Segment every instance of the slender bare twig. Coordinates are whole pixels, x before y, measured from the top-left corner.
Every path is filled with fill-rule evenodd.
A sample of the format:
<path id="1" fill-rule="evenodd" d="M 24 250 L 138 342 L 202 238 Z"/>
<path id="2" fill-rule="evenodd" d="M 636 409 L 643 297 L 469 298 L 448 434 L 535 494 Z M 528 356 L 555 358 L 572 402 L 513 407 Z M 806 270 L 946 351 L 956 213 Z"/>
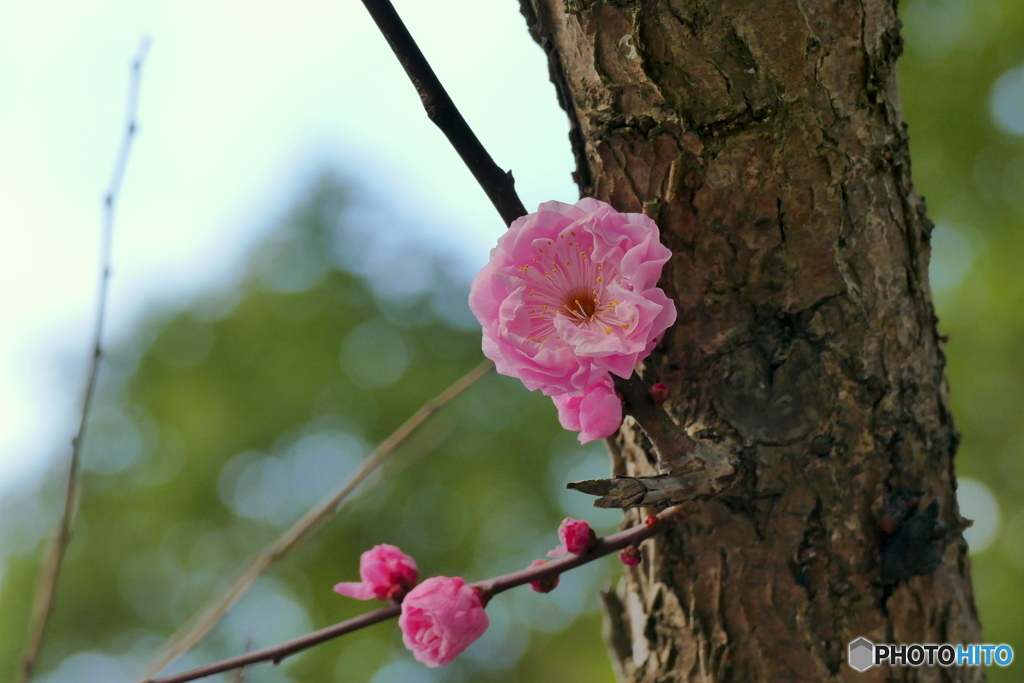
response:
<path id="1" fill-rule="evenodd" d="M 123 180 L 132 144 L 137 133 L 137 113 L 143 64 L 150 46 L 150 38 L 143 38 L 130 68 L 129 88 L 126 112 L 126 125 L 107 190 L 103 198 L 104 207 L 101 240 L 99 288 L 93 335 L 92 354 L 83 396 L 81 413 L 77 432 L 73 439 L 62 514 L 52 541 L 36 595 L 21 672 L 22 683 L 32 679 L 54 607 L 59 578 L 77 509 L 78 479 L 87 426 L 95 393 L 102 356 L 104 323 L 111 270 L 111 256 L 116 204 Z"/>
<path id="2" fill-rule="evenodd" d="M 506 173 L 496 164 L 463 117 L 440 82 L 389 0 L 362 0 L 364 4 L 405 70 L 417 91 L 429 118 L 441 129 L 485 192 L 507 225 L 527 213 L 514 188 L 514 180 L 510 171 Z"/>
<path id="3" fill-rule="evenodd" d="M 486 361 L 472 370 L 418 410 L 379 445 L 363 462 L 357 471 L 337 490 L 311 509 L 278 538 L 264 548 L 256 558 L 222 594 L 200 611 L 176 634 L 170 639 L 147 669 L 144 677 L 151 678 L 179 656 L 190 649 L 209 632 L 272 564 L 283 557 L 325 520 L 337 511 L 358 486 L 387 459 L 390 454 L 431 417 L 494 368 L 492 361 Z"/>
<path id="4" fill-rule="evenodd" d="M 543 564 L 471 584 L 483 592 L 485 603 L 493 596 L 510 589 L 561 574 L 631 545 L 637 545 L 667 526 L 682 513 L 681 507 L 676 506 L 662 511 L 655 518 L 615 534 L 599 538 L 589 551 L 581 555 L 569 555 Z M 277 663 L 294 654 L 340 636 L 398 616 L 401 611 L 401 605 L 389 605 L 273 647 L 248 653 L 174 675 L 149 680 L 144 683 L 185 683 L 215 674 L 266 661 Z"/>

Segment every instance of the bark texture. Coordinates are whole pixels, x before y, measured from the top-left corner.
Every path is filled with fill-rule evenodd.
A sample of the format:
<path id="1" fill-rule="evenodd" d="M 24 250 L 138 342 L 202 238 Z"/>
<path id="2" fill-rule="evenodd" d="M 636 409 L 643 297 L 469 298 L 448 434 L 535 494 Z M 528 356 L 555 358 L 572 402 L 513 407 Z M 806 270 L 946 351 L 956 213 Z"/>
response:
<path id="1" fill-rule="evenodd" d="M 858 636 L 886 643 L 981 642 L 952 470 L 957 438 L 948 406 L 943 355 L 927 277 L 931 225 L 911 183 L 909 152 L 894 74 L 902 43 L 893 1 L 873 0 L 520 0 L 532 33 L 548 54 L 553 81 L 570 120 L 580 193 L 655 217 L 674 256 L 661 283 L 678 303 L 679 321 L 643 370 L 645 382 L 666 382 L 673 396 L 663 409 L 690 436 L 713 433 L 743 453 L 744 492 L 701 503 L 678 526 L 649 545 L 643 565 L 629 571 L 617 594 L 606 595 L 610 645 L 626 681 L 981 681 L 981 670 L 876 667 L 861 674 L 846 666 L 847 644 Z M 937 500 L 939 519 L 949 526 L 936 571 L 886 585 L 882 566 L 921 563 L 878 527 L 894 494 L 919 490 L 922 508 Z M 627 424 L 616 441 L 615 473 L 646 477 L 658 473 L 643 436 Z"/>

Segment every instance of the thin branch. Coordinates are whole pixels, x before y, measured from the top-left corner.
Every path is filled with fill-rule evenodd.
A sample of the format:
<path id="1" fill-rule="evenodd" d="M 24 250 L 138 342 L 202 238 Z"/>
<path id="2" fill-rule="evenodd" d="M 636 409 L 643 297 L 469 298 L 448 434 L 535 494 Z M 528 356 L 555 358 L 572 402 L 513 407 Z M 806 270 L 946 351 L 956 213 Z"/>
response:
<path id="1" fill-rule="evenodd" d="M 418 93 L 428 116 L 443 132 L 487 195 L 507 225 L 527 213 L 514 188 L 514 180 L 510 171 L 506 173 L 495 163 L 467 123 L 436 76 L 389 0 L 362 0 L 365 6 L 394 52 Z"/>
<path id="2" fill-rule="evenodd" d="M 151 678 L 182 654 L 196 645 L 224 616 L 270 566 L 283 557 L 329 517 L 335 513 L 362 482 L 383 463 L 394 450 L 435 414 L 494 368 L 492 361 L 485 361 L 472 370 L 423 406 L 392 433 L 365 459 L 357 471 L 337 490 L 311 509 L 278 538 L 264 548 L 256 558 L 223 593 L 195 615 L 161 650 L 160 655 L 146 668 L 145 678 Z"/>
<path id="3" fill-rule="evenodd" d="M 104 207 L 101 240 L 99 289 L 93 336 L 92 355 L 82 401 L 82 408 L 77 432 L 73 439 L 62 514 L 50 548 L 36 595 L 26 648 L 22 664 L 20 680 L 24 683 L 32 679 L 54 607 L 59 578 L 77 509 L 78 479 L 87 426 L 94 398 L 103 351 L 103 335 L 111 268 L 111 256 L 116 204 L 123 180 L 133 142 L 137 132 L 137 113 L 141 82 L 142 68 L 150 46 L 149 37 L 142 39 L 136 55 L 131 64 L 125 128 L 108 187 L 103 199 Z"/>
<path id="4" fill-rule="evenodd" d="M 682 513 L 680 507 L 673 507 L 659 513 L 653 523 L 646 522 L 609 536 L 598 538 L 595 544 L 587 553 L 580 555 L 571 555 L 498 577 L 470 584 L 484 592 L 484 603 L 495 595 L 515 587 L 556 576 L 632 545 L 637 545 L 666 527 Z M 270 648 L 252 652 L 167 677 L 149 679 L 144 683 L 184 683 L 219 673 L 262 662 L 271 661 L 277 664 L 287 657 L 340 636 L 398 616 L 401 611 L 401 605 L 390 605 Z"/>

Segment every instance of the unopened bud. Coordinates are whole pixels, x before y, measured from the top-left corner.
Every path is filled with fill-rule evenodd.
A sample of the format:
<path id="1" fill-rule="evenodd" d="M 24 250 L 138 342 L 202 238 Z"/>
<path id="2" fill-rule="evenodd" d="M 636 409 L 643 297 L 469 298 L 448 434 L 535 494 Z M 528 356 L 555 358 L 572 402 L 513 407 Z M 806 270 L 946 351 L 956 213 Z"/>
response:
<path id="1" fill-rule="evenodd" d="M 636 545 L 631 545 L 620 551 L 619 556 L 622 563 L 627 566 L 630 567 L 636 566 L 640 564 L 642 557 L 640 549 Z"/>
<path id="2" fill-rule="evenodd" d="M 548 593 L 552 591 L 558 586 L 560 577 L 557 573 L 551 576 L 530 582 L 531 589 L 539 593 Z M 531 563 L 531 567 L 539 566 L 547 563 L 548 561 L 544 559 L 537 559 Z"/>
<path id="3" fill-rule="evenodd" d="M 669 397 L 669 390 L 666 384 L 661 382 L 658 382 L 653 385 L 650 390 L 650 397 L 653 403 L 659 405 L 667 401 Z"/>
<path id="4" fill-rule="evenodd" d="M 596 542 L 596 534 L 587 522 L 583 520 L 576 520 L 572 518 L 565 518 L 559 527 L 558 532 L 560 540 L 568 552 L 577 555 L 585 553 L 593 547 Z"/>

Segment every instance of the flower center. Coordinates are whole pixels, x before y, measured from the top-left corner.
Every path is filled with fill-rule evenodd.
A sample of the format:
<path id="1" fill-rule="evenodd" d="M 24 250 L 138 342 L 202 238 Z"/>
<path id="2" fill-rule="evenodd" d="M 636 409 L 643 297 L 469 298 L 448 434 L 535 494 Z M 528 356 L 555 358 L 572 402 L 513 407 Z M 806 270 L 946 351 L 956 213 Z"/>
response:
<path id="1" fill-rule="evenodd" d="M 580 323 L 586 322 L 594 317 L 599 307 L 599 302 L 593 292 L 589 292 L 577 289 L 569 292 L 566 296 L 563 303 L 563 307 L 560 313 L 569 317 Z"/>

